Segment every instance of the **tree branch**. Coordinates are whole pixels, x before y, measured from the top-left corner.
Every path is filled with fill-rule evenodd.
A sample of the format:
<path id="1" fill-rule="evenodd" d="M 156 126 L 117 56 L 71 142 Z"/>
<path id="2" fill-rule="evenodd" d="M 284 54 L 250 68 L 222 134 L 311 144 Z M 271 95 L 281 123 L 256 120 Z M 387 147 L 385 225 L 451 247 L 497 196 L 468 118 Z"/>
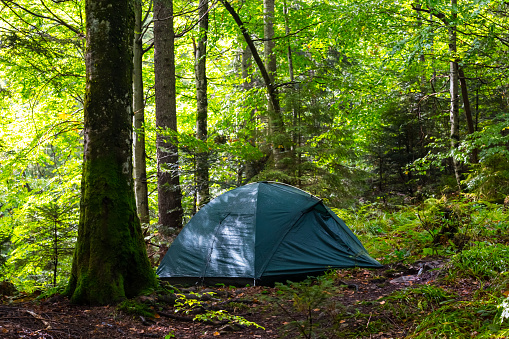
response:
<path id="1" fill-rule="evenodd" d="M 14 12 L 14 9 L 13 9 L 8 5 L 11 4 L 15 6 L 29 14 L 36 17 L 52 21 L 57 23 L 67 28 L 76 34 L 81 38 L 84 38 L 85 36 L 83 32 L 67 23 L 51 12 L 42 0 L 41 1 L 44 7 L 48 10 L 50 14 L 54 16 L 55 17 L 51 17 L 39 14 L 32 11 L 11 0 L 1 0 L 2 3 Z"/>
<path id="2" fill-rule="evenodd" d="M 276 89 L 274 85 L 271 81 L 269 75 L 252 39 L 247 31 L 244 24 L 239 16 L 234 9 L 227 0 L 219 0 L 224 6 L 228 12 L 229 12 L 240 29 L 243 36 L 261 73 L 263 78 L 269 99 L 273 107 L 275 112 L 280 112 L 280 108 L 279 103 L 276 97 Z"/>

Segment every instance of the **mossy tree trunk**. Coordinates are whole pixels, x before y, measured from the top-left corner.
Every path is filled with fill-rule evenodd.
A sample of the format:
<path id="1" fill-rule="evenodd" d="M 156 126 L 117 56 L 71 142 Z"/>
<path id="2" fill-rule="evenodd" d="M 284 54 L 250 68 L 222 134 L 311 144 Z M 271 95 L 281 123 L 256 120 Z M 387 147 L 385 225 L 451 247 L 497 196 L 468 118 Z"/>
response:
<path id="1" fill-rule="evenodd" d="M 173 26 L 173 0 L 154 0 L 154 54 L 155 88 L 156 126 L 158 130 L 157 141 L 158 193 L 159 222 L 163 236 L 171 233 L 171 229 L 178 229 L 182 227 L 182 206 L 181 201 L 182 197 L 179 176 L 178 152 L 177 137 L 168 136 L 168 130 L 177 131 L 176 97 L 175 86 L 175 69 L 174 42 L 175 36 Z"/>
<path id="2" fill-rule="evenodd" d="M 83 304 L 110 304 L 138 294 L 142 291 L 155 285 L 155 277 L 148 260 L 139 222 L 136 212 L 132 173 L 132 69 L 133 65 L 132 46 L 134 15 L 131 1 L 105 0 L 86 0 L 87 29 L 87 47 L 86 60 L 87 80 L 84 112 L 84 151 L 80 219 L 72 270 L 67 290 L 72 302 Z"/>
<path id="3" fill-rule="evenodd" d="M 451 150 L 454 151 L 458 149 L 460 140 L 459 125 L 459 102 L 458 79 L 457 45 L 457 34 L 456 30 L 457 12 L 457 0 L 451 0 L 451 17 L 449 21 L 448 33 L 449 37 L 450 68 L 450 74 L 449 78 L 450 84 L 450 140 Z M 461 192 L 460 165 L 454 154 L 452 158 L 454 172 L 459 192 Z"/>

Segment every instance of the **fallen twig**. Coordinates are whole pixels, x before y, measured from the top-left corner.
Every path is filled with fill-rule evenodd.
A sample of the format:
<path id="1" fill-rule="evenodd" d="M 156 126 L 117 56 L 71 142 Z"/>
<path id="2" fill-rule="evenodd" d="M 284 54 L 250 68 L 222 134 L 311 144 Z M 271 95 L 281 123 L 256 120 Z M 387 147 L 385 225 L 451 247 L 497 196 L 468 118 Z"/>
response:
<path id="1" fill-rule="evenodd" d="M 35 318 L 41 321 L 47 328 L 47 329 L 51 329 L 51 327 L 50 323 L 43 318 L 41 316 L 34 312 L 30 310 L 24 310 Z"/>

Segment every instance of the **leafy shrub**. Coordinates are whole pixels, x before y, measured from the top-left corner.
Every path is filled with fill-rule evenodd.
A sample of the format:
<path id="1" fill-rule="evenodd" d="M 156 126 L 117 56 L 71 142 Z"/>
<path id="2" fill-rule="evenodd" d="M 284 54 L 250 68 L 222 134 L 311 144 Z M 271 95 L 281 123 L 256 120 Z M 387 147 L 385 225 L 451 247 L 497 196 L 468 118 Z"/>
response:
<path id="1" fill-rule="evenodd" d="M 448 202 L 444 196 L 441 200 L 433 199 L 428 199 L 423 206 L 424 211 L 416 211 L 421 223 L 421 227 L 431 236 L 431 246 L 436 247 L 441 245 L 446 248 L 451 247 L 460 250 L 467 244 L 470 238 L 467 234 L 471 224 L 471 214 L 467 206 L 460 201 Z"/>
<path id="2" fill-rule="evenodd" d="M 249 321 L 243 317 L 231 314 L 225 310 L 205 310 L 204 304 L 202 300 L 204 296 L 213 296 L 215 292 L 206 292 L 202 294 L 193 292 L 188 295 L 182 294 L 180 293 L 176 294 L 177 298 L 175 305 L 175 312 L 181 312 L 186 314 L 195 313 L 203 311 L 203 313 L 196 314 L 193 320 L 205 322 L 215 320 L 222 321 L 226 321 L 230 324 L 237 324 L 243 326 L 252 326 L 263 329 L 265 328 L 256 323 Z"/>

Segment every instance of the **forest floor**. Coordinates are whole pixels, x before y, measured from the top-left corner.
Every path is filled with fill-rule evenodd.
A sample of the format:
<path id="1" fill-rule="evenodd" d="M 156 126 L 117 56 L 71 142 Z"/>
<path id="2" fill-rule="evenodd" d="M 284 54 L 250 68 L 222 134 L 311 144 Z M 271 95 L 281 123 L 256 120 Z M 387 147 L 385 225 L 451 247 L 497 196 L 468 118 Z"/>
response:
<path id="1" fill-rule="evenodd" d="M 0 338 L 280 338 L 313 337 L 336 338 L 404 338 L 413 331 L 418 324 L 419 314 L 426 312 L 415 305 L 401 307 L 405 302 L 418 303 L 409 299 L 409 294 L 396 292 L 427 286 L 441 285 L 444 259 L 433 258 L 409 264 L 392 264 L 375 270 L 359 269 L 340 270 L 327 278 L 330 283 L 324 284 L 308 281 L 287 289 L 275 286 L 271 288 L 258 286 L 237 288 L 230 286 L 201 289 L 196 293 L 216 292 L 211 298 L 201 298 L 187 314 L 182 306 L 179 312 L 175 312 L 176 306 L 169 298 L 159 295 L 136 298 L 137 303 L 146 305 L 154 312 L 153 316 L 143 316 L 122 310 L 117 306 L 92 307 L 72 305 L 66 298 L 57 294 L 45 299 L 35 299 L 36 295 L 20 295 L 9 298 L 3 297 L 0 307 Z M 205 310 L 227 310 L 228 314 L 240 316 L 263 327 L 233 325 L 224 321 L 212 319 L 206 323 L 192 320 L 196 312 Z M 447 288 L 459 300 L 467 300 L 478 288 L 474 280 L 462 280 Z"/>

